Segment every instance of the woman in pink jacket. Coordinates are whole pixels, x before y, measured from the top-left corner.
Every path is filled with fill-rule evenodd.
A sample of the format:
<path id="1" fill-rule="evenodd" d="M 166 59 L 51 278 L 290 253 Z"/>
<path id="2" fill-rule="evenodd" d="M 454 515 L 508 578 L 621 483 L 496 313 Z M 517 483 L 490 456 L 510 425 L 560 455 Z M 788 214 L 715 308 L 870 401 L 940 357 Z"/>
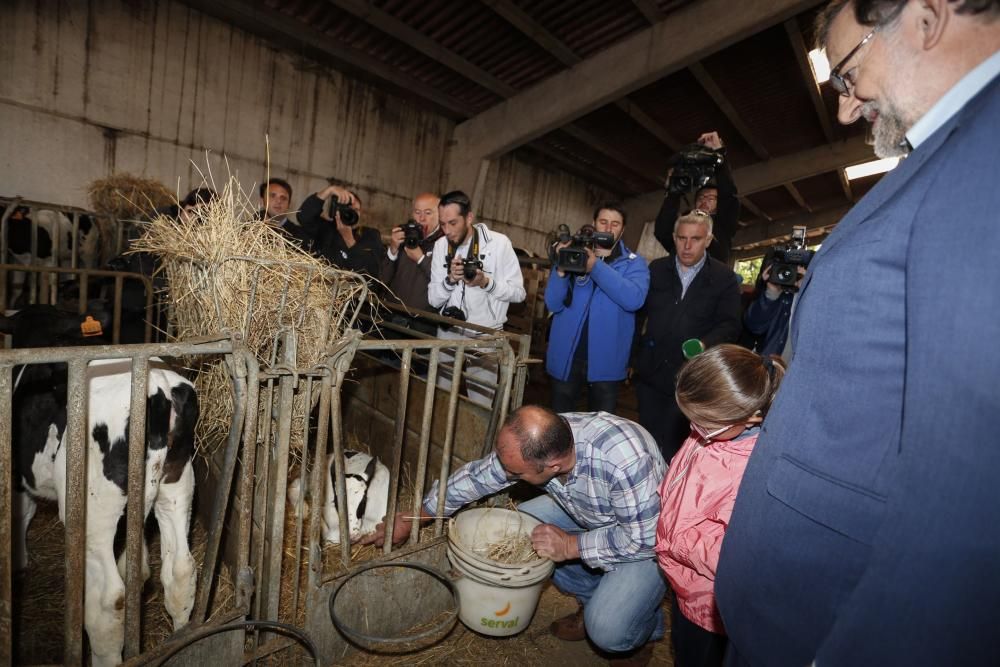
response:
<path id="1" fill-rule="evenodd" d="M 779 356 L 766 358 L 739 346 L 724 344 L 709 349 L 688 362 L 678 374 L 676 389 L 677 404 L 691 422 L 691 433 L 673 459 L 660 487 L 661 511 L 658 524 L 656 549 L 660 563 L 675 593 L 671 634 L 678 667 L 722 666 L 727 639 L 715 602 L 713 590 L 722 541 L 730 519 L 740 482 L 763 420 L 786 369 Z"/>

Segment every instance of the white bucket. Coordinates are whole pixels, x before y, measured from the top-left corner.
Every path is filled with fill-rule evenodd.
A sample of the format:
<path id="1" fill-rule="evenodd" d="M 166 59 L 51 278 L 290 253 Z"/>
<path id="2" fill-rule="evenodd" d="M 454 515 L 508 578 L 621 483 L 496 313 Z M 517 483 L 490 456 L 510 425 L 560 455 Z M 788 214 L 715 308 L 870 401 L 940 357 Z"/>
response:
<path id="1" fill-rule="evenodd" d="M 487 558 L 484 552 L 487 545 L 521 533 L 529 535 L 539 521 L 525 514 L 498 508 L 469 509 L 456 515 L 450 529 L 447 555 L 453 567 L 462 575 L 454 582 L 460 597 L 459 618 L 468 628 L 480 633 L 493 636 L 507 636 L 516 634 L 527 628 L 536 609 L 542 586 L 555 567 L 551 560 L 539 558 L 527 563 L 506 564 Z"/>

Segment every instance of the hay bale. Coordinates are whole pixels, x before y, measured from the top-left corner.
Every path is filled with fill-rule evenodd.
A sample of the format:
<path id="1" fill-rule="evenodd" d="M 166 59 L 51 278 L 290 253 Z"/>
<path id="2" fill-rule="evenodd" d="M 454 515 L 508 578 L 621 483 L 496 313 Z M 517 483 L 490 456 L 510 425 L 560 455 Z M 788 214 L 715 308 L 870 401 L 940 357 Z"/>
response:
<path id="1" fill-rule="evenodd" d="M 143 178 L 122 172 L 103 179 L 94 180 L 88 187 L 88 196 L 92 210 L 101 215 L 122 219 L 144 219 L 152 216 L 157 208 L 164 207 L 177 202 L 177 198 L 165 185 L 154 179 Z"/>
<path id="2" fill-rule="evenodd" d="M 155 218 L 131 247 L 131 252 L 147 252 L 158 256 L 170 289 L 163 297 L 170 302 L 174 335 L 179 339 L 237 331 L 263 368 L 275 366 L 290 352 L 294 369 L 308 369 L 325 360 L 330 345 L 341 337 L 368 293 L 365 281 L 360 275 L 336 269 L 308 254 L 267 223 L 258 219 L 256 205 L 232 176 L 213 201 L 197 209 L 195 220 L 188 224 L 163 216 Z M 225 438 L 233 412 L 228 375 L 220 360 L 197 367 L 199 376 L 195 383 L 200 395 L 212 398 L 202 402 L 203 410 L 198 429 L 199 453 L 210 454 Z M 292 449 L 301 449 L 309 408 L 299 394 L 295 395 Z M 270 415 L 261 414 L 261 429 L 270 423 Z"/>

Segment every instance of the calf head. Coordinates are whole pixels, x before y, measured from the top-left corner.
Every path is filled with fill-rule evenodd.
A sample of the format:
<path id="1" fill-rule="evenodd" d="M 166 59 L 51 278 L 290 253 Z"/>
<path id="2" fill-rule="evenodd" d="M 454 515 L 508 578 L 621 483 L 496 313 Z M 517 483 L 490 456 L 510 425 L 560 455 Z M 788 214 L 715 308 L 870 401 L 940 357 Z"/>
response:
<path id="1" fill-rule="evenodd" d="M 34 304 L 21 309 L 14 315 L 0 317 L 0 332 L 12 335 L 12 348 L 72 346 L 108 343 L 104 333 L 110 331 L 111 319 L 109 313 L 103 310 L 92 310 L 89 314 L 81 315 L 60 310 L 50 305 Z"/>

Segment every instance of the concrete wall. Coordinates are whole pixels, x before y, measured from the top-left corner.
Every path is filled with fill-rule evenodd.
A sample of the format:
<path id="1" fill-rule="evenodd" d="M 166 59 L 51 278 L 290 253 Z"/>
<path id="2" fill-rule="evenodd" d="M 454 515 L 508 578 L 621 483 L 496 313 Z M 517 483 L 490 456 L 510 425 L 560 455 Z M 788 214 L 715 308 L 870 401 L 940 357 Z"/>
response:
<path id="1" fill-rule="evenodd" d="M 385 230 L 405 219 L 414 192 L 443 189 L 443 165 L 454 126 L 451 120 L 336 72 L 276 49 L 256 37 L 170 0 L 7 1 L 0 3 L 0 25 L 5 26 L 6 45 L 0 64 L 0 195 L 20 195 L 34 200 L 87 207 L 86 188 L 92 180 L 120 171 L 156 178 L 182 194 L 202 180 L 199 171 L 210 172 L 220 187 L 233 171 L 247 190 L 265 178 L 265 135 L 270 139 L 270 174 L 287 177 L 295 189 L 295 203 L 325 184 L 326 176 L 336 176 L 356 187 L 364 199 L 369 223 Z M 484 200 L 477 208 L 481 219 L 501 231 L 510 231 L 516 243 L 540 252 L 544 236 L 537 228 L 554 229 L 561 221 L 576 227 L 588 218 L 591 203 L 600 196 L 576 178 L 506 157 L 493 164 Z"/>

